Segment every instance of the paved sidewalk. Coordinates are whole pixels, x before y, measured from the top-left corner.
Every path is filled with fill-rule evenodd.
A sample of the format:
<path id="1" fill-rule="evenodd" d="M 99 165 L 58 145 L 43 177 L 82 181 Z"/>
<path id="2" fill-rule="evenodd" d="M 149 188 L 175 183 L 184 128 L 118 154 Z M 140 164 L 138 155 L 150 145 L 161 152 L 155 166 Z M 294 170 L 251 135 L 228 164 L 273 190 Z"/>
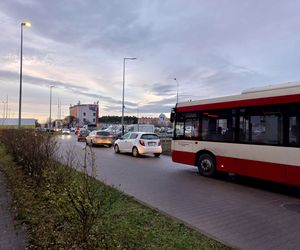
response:
<path id="1" fill-rule="evenodd" d="M 0 170 L 0 250 L 14 250 L 25 249 L 26 243 L 25 239 L 26 239 L 25 233 L 20 226 L 18 226 L 14 220 L 10 210 L 11 197 L 9 192 L 8 192 L 6 179 L 3 173 Z"/>

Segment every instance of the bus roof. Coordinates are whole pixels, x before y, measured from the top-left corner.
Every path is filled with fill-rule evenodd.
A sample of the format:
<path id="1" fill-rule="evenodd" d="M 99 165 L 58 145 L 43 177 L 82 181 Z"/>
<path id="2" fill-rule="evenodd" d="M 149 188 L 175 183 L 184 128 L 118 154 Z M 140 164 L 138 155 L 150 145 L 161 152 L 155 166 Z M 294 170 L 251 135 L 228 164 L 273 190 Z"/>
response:
<path id="1" fill-rule="evenodd" d="M 178 103 L 176 107 L 177 111 L 182 112 L 189 111 L 218 109 L 240 107 L 254 106 L 265 105 L 280 104 L 287 103 L 300 102 L 300 82 L 292 82 L 288 83 L 274 85 L 271 85 L 264 87 L 245 90 L 239 95 L 235 95 L 224 97 L 215 98 L 200 100 Z"/>

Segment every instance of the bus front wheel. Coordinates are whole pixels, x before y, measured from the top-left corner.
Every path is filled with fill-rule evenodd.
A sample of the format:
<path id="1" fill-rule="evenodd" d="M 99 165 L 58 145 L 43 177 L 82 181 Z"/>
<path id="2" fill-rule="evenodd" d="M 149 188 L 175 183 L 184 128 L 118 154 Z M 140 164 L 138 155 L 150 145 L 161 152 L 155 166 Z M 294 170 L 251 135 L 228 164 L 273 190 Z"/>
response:
<path id="1" fill-rule="evenodd" d="M 212 155 L 208 154 L 203 154 L 199 157 L 197 166 L 198 168 L 199 174 L 203 176 L 210 177 L 214 175 L 216 171 L 216 166 L 215 159 Z"/>

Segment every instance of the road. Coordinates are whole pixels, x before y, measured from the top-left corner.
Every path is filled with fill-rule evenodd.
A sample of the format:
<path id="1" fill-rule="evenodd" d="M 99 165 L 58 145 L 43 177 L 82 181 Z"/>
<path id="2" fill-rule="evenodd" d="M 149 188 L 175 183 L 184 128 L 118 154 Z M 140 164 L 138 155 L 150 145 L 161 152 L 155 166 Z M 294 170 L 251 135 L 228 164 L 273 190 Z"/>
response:
<path id="1" fill-rule="evenodd" d="M 300 243 L 300 208 L 299 189 L 288 188 L 263 182 L 244 179 L 232 181 L 225 178 L 213 179 L 199 176 L 195 167 L 174 163 L 169 156 L 162 156 L 158 158 L 150 156 L 135 158 L 128 154 L 115 154 L 112 148 L 96 147 L 92 149 L 96 153 L 97 178 L 120 189 L 127 194 L 164 213 L 176 218 L 206 235 L 233 247 L 243 249 L 299 249 Z M 73 135 L 60 137 L 61 150 L 72 149 L 82 162 L 82 154 L 85 143 L 78 143 Z M 251 183 L 259 183 L 254 185 Z"/>

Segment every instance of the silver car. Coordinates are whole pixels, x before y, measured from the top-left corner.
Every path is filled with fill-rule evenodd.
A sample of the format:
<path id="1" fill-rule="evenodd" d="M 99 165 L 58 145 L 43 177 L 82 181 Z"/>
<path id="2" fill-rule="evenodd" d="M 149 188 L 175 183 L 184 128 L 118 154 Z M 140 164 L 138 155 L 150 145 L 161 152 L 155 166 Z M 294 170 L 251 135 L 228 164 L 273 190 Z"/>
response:
<path id="1" fill-rule="evenodd" d="M 140 155 L 149 154 L 154 154 L 155 157 L 159 157 L 162 152 L 162 149 L 160 140 L 157 134 L 153 133 L 143 132 L 129 132 L 120 138 L 115 141 L 114 148 L 115 153 L 124 152 L 132 153 L 133 156 L 136 157 Z"/>
<path id="2" fill-rule="evenodd" d="M 88 144 L 93 146 L 96 145 L 101 145 L 111 147 L 113 144 L 114 138 L 112 134 L 110 132 L 101 130 L 97 130 L 90 132 L 88 136 L 86 138 L 86 142 L 87 146 Z"/>

